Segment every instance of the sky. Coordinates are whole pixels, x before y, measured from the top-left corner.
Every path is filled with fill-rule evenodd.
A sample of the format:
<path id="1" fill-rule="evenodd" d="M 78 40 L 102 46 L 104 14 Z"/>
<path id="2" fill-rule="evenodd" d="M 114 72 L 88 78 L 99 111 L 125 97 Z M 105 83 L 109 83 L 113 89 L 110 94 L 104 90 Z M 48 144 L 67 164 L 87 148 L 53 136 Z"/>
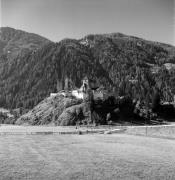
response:
<path id="1" fill-rule="evenodd" d="M 0 27 L 2 24 L 2 4 L 1 0 L 0 1 Z"/>
<path id="2" fill-rule="evenodd" d="M 1 26 L 7 26 L 39 34 L 53 41 L 57 42 L 65 38 L 74 38 L 78 39 L 83 37 L 88 34 L 92 34 L 111 33 L 118 32 L 143 38 L 149 40 L 158 41 L 175 45 L 175 23 L 174 10 L 175 12 L 174 0 L 1 0 L 1 5 L 0 13 L 1 21 L 0 19 Z"/>

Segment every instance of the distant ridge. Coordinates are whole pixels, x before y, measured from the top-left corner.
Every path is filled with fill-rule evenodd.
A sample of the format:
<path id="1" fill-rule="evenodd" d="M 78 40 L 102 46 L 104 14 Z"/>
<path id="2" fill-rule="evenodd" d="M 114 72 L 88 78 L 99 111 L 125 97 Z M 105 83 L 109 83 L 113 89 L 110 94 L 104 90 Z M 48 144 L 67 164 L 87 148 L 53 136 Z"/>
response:
<path id="1" fill-rule="evenodd" d="M 13 28 L 7 27 L 1 27 L 0 30 L 0 56 L 4 55 L 4 54 L 11 58 L 15 58 L 18 54 L 28 50 L 31 50 L 39 48 L 42 45 L 48 42 L 50 42 L 49 40 L 43 37 L 33 33 L 29 33 L 21 30 L 17 30 Z"/>

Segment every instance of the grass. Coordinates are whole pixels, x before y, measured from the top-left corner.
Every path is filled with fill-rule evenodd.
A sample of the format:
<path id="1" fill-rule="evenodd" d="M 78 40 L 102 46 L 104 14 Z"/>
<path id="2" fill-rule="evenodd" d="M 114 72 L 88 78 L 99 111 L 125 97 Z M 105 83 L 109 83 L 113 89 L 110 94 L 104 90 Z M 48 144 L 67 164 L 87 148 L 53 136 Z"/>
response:
<path id="1" fill-rule="evenodd" d="M 130 180 L 145 179 L 171 179 L 175 179 L 175 173 L 174 169 L 175 165 L 175 158 L 174 154 L 175 150 L 175 141 L 166 139 L 162 139 L 143 137 L 132 136 L 121 134 L 115 135 L 28 135 L 0 136 L 0 180 L 14 180 L 19 179 L 23 180 L 27 179 L 34 180 L 75 180 L 80 179 L 93 180 L 100 179 L 98 180 L 126 179 Z"/>

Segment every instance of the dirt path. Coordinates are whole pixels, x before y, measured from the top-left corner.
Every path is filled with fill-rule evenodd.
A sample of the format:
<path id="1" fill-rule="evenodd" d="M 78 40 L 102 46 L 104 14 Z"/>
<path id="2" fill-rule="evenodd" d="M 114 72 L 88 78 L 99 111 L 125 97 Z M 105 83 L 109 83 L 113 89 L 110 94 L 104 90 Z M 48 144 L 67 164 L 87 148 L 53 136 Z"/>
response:
<path id="1" fill-rule="evenodd" d="M 93 180 L 100 179 L 98 180 L 125 179 L 131 180 L 144 179 L 158 179 L 162 180 L 167 179 L 175 180 L 175 141 L 173 140 L 153 138 L 132 136 L 121 134 L 114 135 L 38 135 L 32 135 L 0 136 L 0 180 L 17 180 L 19 179 L 23 180 L 27 179 L 34 180 L 57 180 L 68 179 L 73 180 L 82 179 Z"/>

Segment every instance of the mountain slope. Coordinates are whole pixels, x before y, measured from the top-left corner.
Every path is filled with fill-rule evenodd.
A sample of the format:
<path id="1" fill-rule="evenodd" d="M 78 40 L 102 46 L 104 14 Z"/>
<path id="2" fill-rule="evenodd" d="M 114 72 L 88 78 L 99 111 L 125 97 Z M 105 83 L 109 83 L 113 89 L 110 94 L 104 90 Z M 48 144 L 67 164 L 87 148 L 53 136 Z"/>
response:
<path id="1" fill-rule="evenodd" d="M 67 40 L 61 42 L 57 44 L 53 43 L 49 43 L 41 48 L 34 54 L 28 53 L 20 57 L 20 58 L 24 60 L 18 62 L 18 58 L 14 59 L 10 67 L 4 67 L 4 71 L 1 76 L 0 88 L 1 96 L 1 104 L 6 106 L 19 107 L 23 106 L 26 108 L 31 108 L 35 105 L 45 97 L 49 95 L 52 92 L 56 92 L 58 88 L 61 90 L 64 85 L 64 81 L 66 77 L 71 78 L 74 87 L 80 87 L 81 81 L 85 75 L 87 75 L 95 80 L 99 79 L 104 84 L 106 81 L 106 85 L 110 84 L 111 82 L 107 75 L 105 71 L 98 62 L 94 62 L 94 60 L 87 48 L 79 44 L 77 41 L 71 40 L 68 42 Z"/>
<path id="2" fill-rule="evenodd" d="M 1 28 L 0 29 L 0 56 L 5 55 L 6 55 L 10 58 L 14 58 L 20 53 L 26 52 L 28 50 L 33 50 L 38 48 L 42 45 L 48 42 L 49 42 L 49 40 L 45 38 L 38 35 L 32 33 L 28 33 L 23 31 L 14 29 L 9 27 L 3 27 Z"/>
<path id="3" fill-rule="evenodd" d="M 118 33 L 112 33 L 114 34 L 93 35 L 89 35 L 79 40 L 69 39 L 62 40 L 58 43 L 48 42 L 43 44 L 35 51 L 28 51 L 24 53 L 21 53 L 11 61 L 10 65 L 5 63 L 1 66 L 0 73 L 0 106 L 11 108 L 23 107 L 27 108 L 31 108 L 51 93 L 64 88 L 64 82 L 67 77 L 72 81 L 72 87 L 80 87 L 82 78 L 87 76 L 98 84 L 106 87 L 109 91 L 117 96 L 130 95 L 132 98 L 139 99 L 143 102 L 149 105 L 152 100 L 155 88 L 159 87 L 162 91 L 164 101 L 172 97 L 171 91 L 175 86 L 172 82 L 175 82 L 175 72 L 166 70 L 165 63 L 170 63 L 175 64 L 175 47 L 168 45 L 144 40 L 136 37 L 128 36 Z"/>

